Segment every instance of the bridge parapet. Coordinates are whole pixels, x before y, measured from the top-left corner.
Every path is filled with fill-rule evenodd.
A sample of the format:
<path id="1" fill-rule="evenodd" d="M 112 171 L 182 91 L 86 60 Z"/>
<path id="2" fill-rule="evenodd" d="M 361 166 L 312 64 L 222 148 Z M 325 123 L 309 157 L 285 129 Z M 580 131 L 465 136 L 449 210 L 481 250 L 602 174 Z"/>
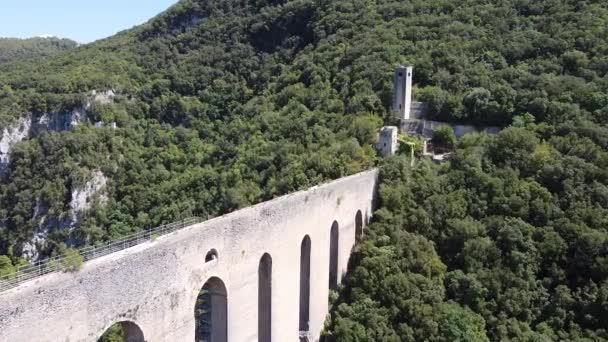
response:
<path id="1" fill-rule="evenodd" d="M 74 251 L 77 256 L 81 259 L 83 263 L 130 248 L 152 240 L 157 237 L 165 235 L 204 221 L 198 217 L 192 217 L 151 229 L 128 235 L 120 239 L 107 242 L 103 244 L 81 248 Z M 17 267 L 16 272 L 6 275 L 0 276 L 0 293 L 9 290 L 29 281 L 50 273 L 66 271 L 65 267 L 70 264 L 72 256 L 60 256 L 46 259 L 30 264 Z"/>

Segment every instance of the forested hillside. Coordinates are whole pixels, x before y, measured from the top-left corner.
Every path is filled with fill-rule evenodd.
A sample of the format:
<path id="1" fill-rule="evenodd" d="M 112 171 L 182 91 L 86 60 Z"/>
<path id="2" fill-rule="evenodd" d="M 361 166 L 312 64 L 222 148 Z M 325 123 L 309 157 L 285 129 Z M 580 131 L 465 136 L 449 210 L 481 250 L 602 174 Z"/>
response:
<path id="1" fill-rule="evenodd" d="M 64 51 L 77 47 L 78 43 L 69 39 L 51 38 L 31 38 L 27 39 L 7 38 L 0 38 L 0 64 L 20 59 L 52 56 Z"/>
<path id="2" fill-rule="evenodd" d="M 333 304 L 331 318 L 327 321 L 326 341 L 608 341 L 608 149 L 607 38 L 608 3 L 597 1 L 505 1 L 488 3 L 472 1 L 433 2 L 429 5 L 418 1 L 372 6 L 395 24 L 408 49 L 422 48 L 414 54 L 427 59 L 417 61 L 418 97 L 430 102 L 433 114 L 442 119 L 497 123 L 510 126 L 496 136 L 472 135 L 459 140 L 450 163 L 439 165 L 420 159 L 413 168 L 403 156 L 382 163 L 379 206 L 366 237 L 353 254 L 349 275 Z"/>
<path id="3" fill-rule="evenodd" d="M 448 166 L 421 162 L 413 168 L 404 158 L 398 157 L 385 163 L 381 170 L 380 205 L 362 243 L 352 256 L 350 273 L 333 307 L 332 317 L 328 322 L 327 341 L 501 341 L 608 341 L 608 291 L 607 170 L 598 159 L 606 160 L 607 154 L 587 138 L 577 138 L 577 134 L 561 132 L 549 137 L 539 133 L 537 126 L 527 128 L 510 127 L 494 138 L 484 135 L 470 136 L 460 141 L 455 157 Z M 595 157 L 579 157 L 585 147 L 594 149 Z"/>
<path id="4" fill-rule="evenodd" d="M 0 226 L 0 268 L 7 270 L 24 256 L 35 258 L 62 252 L 68 246 L 91 244 L 190 215 L 212 216 L 373 166 L 377 158 L 371 147 L 376 129 L 387 119 L 392 95 L 392 71 L 397 64 L 410 63 L 415 66 L 416 97 L 431 104 L 431 114 L 440 119 L 515 126 L 496 138 L 481 136 L 462 140 L 454 163 L 444 167 L 423 164 L 412 171 L 398 163 L 383 172 L 382 208 L 354 262 L 355 267 L 328 327 L 338 341 L 545 339 L 605 338 L 607 258 L 605 176 L 608 142 L 608 4 L 599 0 L 509 0 L 488 2 L 480 0 L 284 1 L 184 0 L 145 25 L 47 59 L 0 64 L 0 124 L 6 149 L 0 189 Z"/>
<path id="5" fill-rule="evenodd" d="M 324 66 L 313 61 L 316 38 L 313 19 L 322 8 L 312 1 L 295 1 L 284 4 L 232 1 L 183 1 L 144 25 L 104 40 L 72 50 L 50 59 L 9 63 L 0 66 L 0 119 L 10 151 L 4 158 L 6 165 L 0 190 L 0 254 L 6 254 L 14 265 L 20 257 L 37 258 L 61 252 L 68 246 L 92 244 L 191 215 L 210 217 L 368 168 L 374 164 L 375 154 L 370 144 L 381 120 L 371 115 L 368 107 L 351 99 L 332 86 L 331 75 L 341 69 L 336 64 Z M 362 77 L 344 74 L 345 82 L 363 83 Z M 92 125 L 99 122 L 106 124 L 101 129 Z"/>

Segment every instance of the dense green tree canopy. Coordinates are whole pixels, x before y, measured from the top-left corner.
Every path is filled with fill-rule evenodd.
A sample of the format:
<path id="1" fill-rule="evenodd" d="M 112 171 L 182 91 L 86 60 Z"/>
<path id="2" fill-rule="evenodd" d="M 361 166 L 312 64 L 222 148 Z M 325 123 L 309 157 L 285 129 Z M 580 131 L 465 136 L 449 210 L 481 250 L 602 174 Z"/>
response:
<path id="1" fill-rule="evenodd" d="M 68 39 L 52 38 L 31 38 L 27 39 L 7 38 L 0 38 L 0 64 L 16 60 L 22 59 L 42 57 L 49 57 L 70 49 L 77 47 L 78 43 Z"/>
<path id="2" fill-rule="evenodd" d="M 59 253 L 70 247 L 97 243 L 189 215 L 209 217 L 374 166 L 377 156 L 370 146 L 382 121 L 391 122 L 392 73 L 396 64 L 414 64 L 415 97 L 429 103 L 431 115 L 440 120 L 511 126 L 497 136 L 469 135 L 458 142 L 450 165 L 417 164 L 413 169 L 403 160 L 389 161 L 382 170 L 381 204 L 367 238 L 354 255 L 353 268 L 328 323 L 328 334 L 339 341 L 488 340 L 606 340 L 607 305 L 608 211 L 608 4 L 602 0 L 412 0 L 254 1 L 232 0 L 183 0 L 148 23 L 109 38 L 50 57 L 14 61 L 0 65 L 0 128 L 12 127 L 22 117 L 38 122 L 50 115 L 86 108 L 86 119 L 73 129 L 37 132 L 14 146 L 8 167 L 0 182 L 0 256 L 0 272 L 7 272 L 22 261 L 23 246 L 37 233 L 46 235 L 41 256 Z M 70 203 L 74 189 L 86 184 L 97 170 L 106 175 L 106 201 L 95 201 L 68 230 L 59 228 L 71 219 Z M 116 93 L 112 101 L 92 101 L 92 91 Z M 116 123 L 118 129 L 93 127 L 94 122 Z"/>
<path id="3" fill-rule="evenodd" d="M 36 123 L 58 113 L 69 113 L 78 108 L 87 108 L 87 120 L 69 130 L 37 132 L 13 148 L 11 161 L 0 185 L 0 233 L 0 254 L 7 254 L 17 263 L 25 244 L 38 232 L 47 236 L 42 246 L 42 256 L 60 252 L 65 249 L 64 243 L 74 246 L 92 244 L 191 215 L 210 217 L 371 167 L 376 157 L 371 145 L 381 121 L 377 115 L 385 110 L 376 99 L 374 107 L 358 106 L 346 110 L 345 96 L 332 86 L 333 71 L 313 60 L 316 37 L 313 31 L 314 18 L 323 7 L 311 1 L 279 3 L 227 1 L 195 1 L 185 0 L 146 24 L 108 39 L 74 49 L 53 58 L 17 61 L 0 66 L 0 124 L 11 128 L 20 118 L 29 117 Z M 76 189 L 87 183 L 94 171 L 101 171 L 108 180 L 105 187 L 107 200 L 80 214 L 76 223 L 68 229 L 60 229 L 71 222 L 70 202 Z M 109 90 L 117 94 L 112 101 L 93 101 L 92 92 L 103 93 Z M 106 122 L 106 128 L 95 128 L 93 122 Z M 370 89 L 367 98 L 378 99 Z M 116 131 L 108 126 L 111 122 L 118 124 Z M 359 89 L 365 90 L 368 84 L 358 84 Z"/>
<path id="4" fill-rule="evenodd" d="M 606 171 L 574 156 L 582 146 L 573 145 L 560 152 L 561 140 L 572 133 L 555 134 L 548 142 L 540 142 L 541 133 L 511 126 L 496 136 L 470 135 L 460 141 L 450 164 L 438 165 L 423 160 L 413 167 L 401 156 L 387 161 L 381 170 L 380 207 L 375 214 L 374 221 L 366 231 L 367 237 L 354 254 L 350 274 L 334 306 L 327 333 L 330 341 L 408 341 L 429 340 L 452 341 L 522 340 L 529 341 L 577 340 L 608 341 L 608 232 L 606 225 L 608 210 L 602 196 L 608 181 Z M 572 144 L 586 144 L 585 139 L 577 138 Z"/>

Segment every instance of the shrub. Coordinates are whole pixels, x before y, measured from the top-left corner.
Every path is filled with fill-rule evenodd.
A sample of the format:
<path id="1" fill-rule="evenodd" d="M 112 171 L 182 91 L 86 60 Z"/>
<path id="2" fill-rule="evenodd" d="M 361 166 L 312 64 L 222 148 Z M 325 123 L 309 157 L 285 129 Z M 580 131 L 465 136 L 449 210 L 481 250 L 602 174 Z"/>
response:
<path id="1" fill-rule="evenodd" d="M 67 249 L 64 254 L 63 257 L 60 261 L 60 269 L 65 272 L 76 272 L 80 270 L 84 262 L 83 258 L 80 254 L 78 250 L 72 249 Z"/>
<path id="2" fill-rule="evenodd" d="M 455 147 L 456 141 L 456 137 L 452 128 L 447 125 L 443 125 L 433 132 L 433 136 L 432 140 L 435 144 L 451 149 Z"/>

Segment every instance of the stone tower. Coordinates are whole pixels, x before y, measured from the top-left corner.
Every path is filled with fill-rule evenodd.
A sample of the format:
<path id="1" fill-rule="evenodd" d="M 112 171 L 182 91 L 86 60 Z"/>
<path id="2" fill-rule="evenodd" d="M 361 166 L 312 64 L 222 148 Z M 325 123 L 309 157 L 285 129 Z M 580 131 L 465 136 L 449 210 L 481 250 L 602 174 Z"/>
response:
<path id="1" fill-rule="evenodd" d="M 397 151 L 399 146 L 398 143 L 398 128 L 394 126 L 385 126 L 380 130 L 377 148 L 382 156 L 390 156 L 394 155 Z"/>
<path id="2" fill-rule="evenodd" d="M 400 66 L 395 70 L 394 81 L 394 94 L 393 111 L 403 120 L 409 120 L 412 100 L 412 88 L 413 66 Z"/>

